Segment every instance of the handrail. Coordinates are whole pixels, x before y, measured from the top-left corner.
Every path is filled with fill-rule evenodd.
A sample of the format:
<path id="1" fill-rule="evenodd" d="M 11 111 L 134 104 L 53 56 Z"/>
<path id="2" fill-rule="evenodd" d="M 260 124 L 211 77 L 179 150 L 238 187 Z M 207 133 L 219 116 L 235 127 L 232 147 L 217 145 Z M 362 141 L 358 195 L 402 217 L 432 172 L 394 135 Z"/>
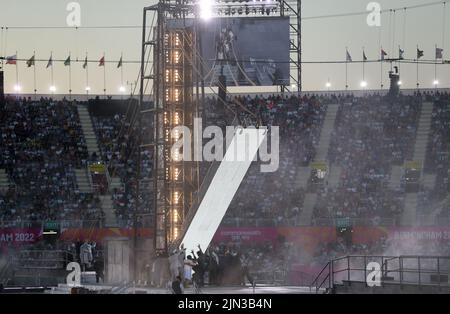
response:
<path id="1" fill-rule="evenodd" d="M 315 284 L 316 284 L 317 284 L 320 277 L 326 269 L 329 269 L 330 265 L 331 262 L 328 262 L 323 268 L 310 285 L 310 292 L 312 288 Z M 320 289 L 324 282 L 324 281 L 318 286 L 316 285 L 316 294 L 319 289 Z M 330 274 L 328 273 L 325 280 L 328 279 L 328 278 Z"/>
<path id="2" fill-rule="evenodd" d="M 314 286 L 317 293 L 329 278 L 329 289 L 333 289 L 338 282 L 343 282 L 361 281 L 361 275 L 364 273 L 364 278 L 362 281 L 367 283 L 366 275 L 369 270 L 367 268 L 367 263 L 381 260 L 380 271 L 382 275 L 380 284 L 386 280 L 391 283 L 403 285 L 410 284 L 418 285 L 419 287 L 426 286 L 450 287 L 450 283 L 441 281 L 441 276 L 450 276 L 450 270 L 442 270 L 441 265 L 442 260 L 450 260 L 450 256 L 431 256 L 409 255 L 394 256 L 368 255 L 349 255 L 330 260 L 322 269 L 310 286 L 310 292 Z M 336 278 L 336 275 L 348 273 L 344 278 L 340 276 Z M 396 262 L 390 265 L 390 269 L 388 263 L 398 260 L 398 266 Z M 390 278 L 386 279 L 388 274 L 394 274 Z M 342 265 L 341 261 L 348 261 Z M 433 279 L 432 275 L 439 276 Z M 327 275 L 322 279 L 324 273 Z M 328 268 L 328 273 L 324 272 Z M 423 275 L 430 275 L 429 277 Z"/>
<path id="3" fill-rule="evenodd" d="M 11 256 L 7 258 L 6 262 L 2 268 L 0 268 L 0 284 L 4 284 L 3 285 L 7 284 L 10 278 L 9 279 L 9 274 L 13 269 L 13 265 L 12 261 L 13 257 Z"/>

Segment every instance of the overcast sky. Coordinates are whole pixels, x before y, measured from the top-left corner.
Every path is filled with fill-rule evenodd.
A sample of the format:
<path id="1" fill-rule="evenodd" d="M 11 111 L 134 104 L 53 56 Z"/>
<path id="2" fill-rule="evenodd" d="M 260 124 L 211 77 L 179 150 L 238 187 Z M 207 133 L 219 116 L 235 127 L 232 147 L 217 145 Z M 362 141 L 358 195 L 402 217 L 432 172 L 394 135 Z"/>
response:
<path id="1" fill-rule="evenodd" d="M 446 26 L 445 40 L 443 44 L 443 4 L 423 8 L 406 10 L 406 36 L 403 36 L 404 10 L 397 11 L 395 15 L 387 13 L 382 15 L 381 28 L 367 26 L 366 15 L 320 19 L 308 19 L 303 22 L 303 61 L 345 60 L 345 50 L 347 46 L 354 60 L 361 60 L 363 45 L 368 59 L 379 59 L 380 51 L 380 28 L 381 30 L 381 44 L 390 56 L 398 56 L 398 45 L 404 46 L 406 58 L 415 58 L 417 44 L 425 53 L 424 59 L 434 59 L 435 45 L 444 46 L 444 57 L 450 60 L 450 20 Z M 9 29 L 7 33 L 3 31 L 3 42 L 7 39 L 0 51 L 6 50 L 6 55 L 14 55 L 18 50 L 18 58 L 30 58 L 35 50 L 37 59 L 48 59 L 53 50 L 53 59 L 66 59 L 70 51 L 73 60 L 84 59 L 87 50 L 90 59 L 99 60 L 105 51 L 107 61 L 118 61 L 122 52 L 125 60 L 140 60 L 140 49 L 141 29 L 36 29 Z M 0 0 L 0 26 L 66 26 L 68 0 Z M 78 0 L 81 7 L 81 26 L 140 25 L 142 20 L 142 8 L 156 2 L 139 0 Z M 304 90 L 323 90 L 329 78 L 333 89 L 345 89 L 345 64 L 330 65 L 304 64 L 303 69 L 303 80 Z M 357 0 L 303 0 L 303 17 L 364 11 L 369 1 Z M 37 85 L 38 93 L 46 93 L 51 85 L 51 70 L 45 68 L 46 62 L 38 62 L 36 67 Z M 116 69 L 117 63 L 107 64 L 107 89 L 109 94 L 117 94 L 121 81 L 121 71 Z M 54 63 L 54 79 L 59 93 L 68 93 L 68 69 L 61 63 Z M 93 93 L 103 93 L 103 69 L 92 63 L 89 69 L 89 83 Z M 81 64 L 74 63 L 72 67 L 72 85 L 73 93 L 83 93 L 86 82 L 86 76 Z M 379 88 L 381 70 L 380 63 L 366 64 L 365 77 L 369 88 Z M 33 93 L 33 71 L 20 62 L 19 69 L 19 80 L 25 93 Z M 380 0 L 382 10 L 435 2 L 436 0 Z M 362 78 L 362 65 L 357 63 L 348 65 L 349 89 L 359 89 Z M 416 88 L 416 65 L 410 64 L 401 66 L 403 86 L 407 88 Z M 432 87 L 435 74 L 434 65 L 420 65 L 421 87 Z M 438 66 L 438 78 L 441 87 L 450 87 L 450 65 Z M 5 69 L 6 83 L 6 92 L 12 92 L 16 79 L 16 71 L 14 66 L 8 65 Z M 138 73 L 138 65 L 124 64 L 124 81 L 135 81 Z M 387 74 L 388 64 L 384 65 L 385 86 L 388 86 Z M 450 1 L 446 6 L 446 18 L 450 17 Z"/>

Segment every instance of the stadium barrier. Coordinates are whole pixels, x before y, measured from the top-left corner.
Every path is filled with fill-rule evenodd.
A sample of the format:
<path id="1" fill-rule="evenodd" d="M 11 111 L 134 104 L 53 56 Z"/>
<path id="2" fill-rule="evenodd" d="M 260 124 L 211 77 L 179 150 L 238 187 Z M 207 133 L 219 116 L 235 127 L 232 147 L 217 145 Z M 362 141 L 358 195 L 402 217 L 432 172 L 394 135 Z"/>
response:
<path id="1" fill-rule="evenodd" d="M 325 288 L 328 293 L 335 293 L 336 289 L 347 288 L 355 283 L 359 287 L 377 289 L 377 293 L 389 286 L 389 291 L 393 290 L 393 286 L 398 287 L 400 291 L 404 288 L 408 288 L 411 293 L 411 288 L 420 290 L 424 287 L 430 288 L 435 288 L 439 291 L 450 288 L 449 276 L 450 276 L 450 256 L 379 256 L 357 255 L 354 256 L 347 256 L 331 260 L 325 266 L 316 277 L 309 287 L 311 291 L 317 293 Z M 379 278 L 377 275 L 377 270 L 372 267 L 374 263 L 379 266 Z"/>

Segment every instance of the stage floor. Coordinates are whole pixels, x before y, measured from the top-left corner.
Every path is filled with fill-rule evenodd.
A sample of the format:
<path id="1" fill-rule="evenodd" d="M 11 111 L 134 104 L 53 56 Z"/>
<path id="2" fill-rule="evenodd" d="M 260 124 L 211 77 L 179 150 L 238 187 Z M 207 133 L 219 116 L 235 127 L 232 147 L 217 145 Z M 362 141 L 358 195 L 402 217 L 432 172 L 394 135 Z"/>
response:
<path id="1" fill-rule="evenodd" d="M 313 294 L 308 287 L 280 286 L 273 286 L 259 285 L 254 288 L 249 286 L 247 287 L 206 287 L 201 289 L 200 294 L 238 295 L 253 294 Z M 103 292 L 110 291 L 114 294 L 172 294 L 168 289 L 158 288 L 147 288 L 141 287 L 121 289 L 117 287 L 98 285 L 84 285 L 84 287 L 90 290 L 97 290 L 95 291 L 103 290 Z M 56 288 L 53 288 L 52 291 L 48 291 L 47 293 L 54 294 L 65 294 L 69 293 L 70 289 L 67 285 L 60 285 Z M 187 288 L 184 294 L 195 294 L 194 289 L 192 288 Z"/>

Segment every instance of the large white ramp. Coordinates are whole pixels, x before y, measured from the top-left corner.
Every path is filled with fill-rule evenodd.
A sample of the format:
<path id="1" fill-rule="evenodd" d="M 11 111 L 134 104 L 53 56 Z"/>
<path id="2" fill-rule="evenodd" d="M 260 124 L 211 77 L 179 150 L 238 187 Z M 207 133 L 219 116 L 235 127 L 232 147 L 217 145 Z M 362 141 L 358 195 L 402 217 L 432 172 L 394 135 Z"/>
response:
<path id="1" fill-rule="evenodd" d="M 198 245 L 203 251 L 207 249 L 243 179 L 256 155 L 259 148 L 266 136 L 267 130 L 263 129 L 248 128 L 237 130 L 228 148 L 224 158 L 217 170 L 202 200 L 185 234 L 181 243 L 186 250 L 187 254 L 198 251 Z"/>

